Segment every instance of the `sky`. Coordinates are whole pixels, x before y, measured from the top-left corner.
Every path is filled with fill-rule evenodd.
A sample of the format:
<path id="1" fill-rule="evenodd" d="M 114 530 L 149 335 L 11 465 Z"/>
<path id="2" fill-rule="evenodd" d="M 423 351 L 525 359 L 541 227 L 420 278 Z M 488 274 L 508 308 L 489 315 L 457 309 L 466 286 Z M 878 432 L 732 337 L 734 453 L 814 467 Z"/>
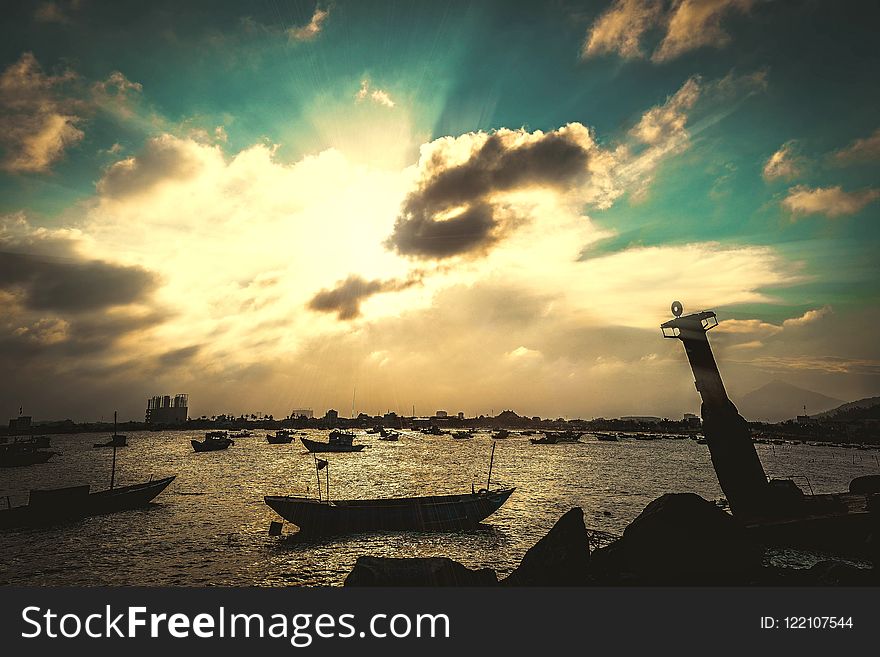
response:
<path id="1" fill-rule="evenodd" d="M 739 0 L 646 0 L 517 2 L 396 1 L 116 2 L 4 2 L 0 58 L 0 413 L 80 421 L 119 416 L 142 420 L 147 396 L 188 392 L 191 416 L 256 412 L 285 417 L 294 408 L 367 412 L 496 414 L 504 409 L 545 417 L 680 416 L 700 405 L 680 342 L 662 339 L 659 329 L 675 299 L 688 311 L 715 309 L 720 323 L 710 337 L 732 400 L 776 379 L 845 400 L 880 394 L 880 349 L 876 331 L 880 275 L 880 62 L 875 36 L 880 10 L 871 3 Z"/>

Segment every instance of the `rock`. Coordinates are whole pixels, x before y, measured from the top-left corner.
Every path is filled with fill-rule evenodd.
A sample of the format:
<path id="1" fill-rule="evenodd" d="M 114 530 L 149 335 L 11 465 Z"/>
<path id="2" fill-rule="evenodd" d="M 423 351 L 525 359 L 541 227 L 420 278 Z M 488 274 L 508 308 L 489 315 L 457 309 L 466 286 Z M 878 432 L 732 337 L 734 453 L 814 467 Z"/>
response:
<path id="1" fill-rule="evenodd" d="M 809 585 L 818 586 L 873 586 L 877 584 L 877 578 L 873 569 L 860 568 L 849 564 L 837 561 L 821 561 L 810 568 L 806 573 Z"/>
<path id="2" fill-rule="evenodd" d="M 587 532 L 584 522 L 582 508 L 575 507 L 564 514 L 544 537 L 526 552 L 520 564 L 501 584 L 508 586 L 579 586 L 588 583 L 590 553 Z"/>
<path id="3" fill-rule="evenodd" d="M 356 563 L 344 582 L 344 586 L 493 586 L 498 583 L 495 571 L 489 568 L 472 570 L 453 560 L 443 557 L 411 558 L 395 558 L 363 556 L 358 558 Z"/>
<path id="4" fill-rule="evenodd" d="M 687 584 L 708 584 L 743 583 L 760 570 L 763 548 L 751 541 L 738 521 L 712 503 L 694 493 L 664 494 L 651 502 L 625 530 L 621 541 L 627 570 L 646 583 Z"/>

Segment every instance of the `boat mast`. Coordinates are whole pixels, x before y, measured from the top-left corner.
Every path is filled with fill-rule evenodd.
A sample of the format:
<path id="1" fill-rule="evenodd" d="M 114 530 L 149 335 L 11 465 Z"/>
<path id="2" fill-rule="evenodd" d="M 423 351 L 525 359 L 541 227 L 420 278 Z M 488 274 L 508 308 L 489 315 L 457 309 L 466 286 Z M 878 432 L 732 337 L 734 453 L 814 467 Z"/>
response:
<path id="1" fill-rule="evenodd" d="M 117 411 L 114 411 L 114 429 L 113 436 L 111 439 L 113 450 L 112 464 L 111 475 L 110 490 L 113 490 L 115 482 L 115 476 L 116 458 L 117 450 L 116 439 L 115 437 L 117 433 Z"/>
<path id="2" fill-rule="evenodd" d="M 316 471 L 317 485 L 318 483 L 317 489 L 320 502 L 321 500 L 321 488 L 320 475 L 319 473 L 320 469 L 318 465 L 318 461 L 317 457 L 315 453 L 313 453 L 313 457 L 315 462 Z"/>
<path id="3" fill-rule="evenodd" d="M 490 458 L 490 462 L 486 491 L 488 492 L 490 488 L 492 470 L 494 461 L 494 457 L 495 449 L 497 444 L 496 441 L 493 441 L 492 450 Z"/>

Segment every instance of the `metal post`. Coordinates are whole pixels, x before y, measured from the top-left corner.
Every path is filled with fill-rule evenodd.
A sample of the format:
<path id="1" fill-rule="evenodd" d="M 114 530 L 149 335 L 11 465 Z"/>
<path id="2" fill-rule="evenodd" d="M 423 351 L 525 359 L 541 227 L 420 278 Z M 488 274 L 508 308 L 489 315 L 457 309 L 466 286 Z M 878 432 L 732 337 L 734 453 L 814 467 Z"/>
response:
<path id="1" fill-rule="evenodd" d="M 112 491 L 114 489 L 115 479 L 115 472 L 117 449 L 116 441 L 117 427 L 117 411 L 114 411 L 114 429 L 113 436 L 111 439 L 113 450 L 112 464 L 111 475 L 110 490 Z"/>

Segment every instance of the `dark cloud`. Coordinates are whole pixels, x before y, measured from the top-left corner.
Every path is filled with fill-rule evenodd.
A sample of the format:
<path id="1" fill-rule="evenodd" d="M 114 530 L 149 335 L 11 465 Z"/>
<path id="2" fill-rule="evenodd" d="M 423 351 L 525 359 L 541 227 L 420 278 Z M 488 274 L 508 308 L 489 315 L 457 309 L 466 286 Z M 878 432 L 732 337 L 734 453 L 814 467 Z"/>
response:
<path id="1" fill-rule="evenodd" d="M 28 309 L 74 313 L 99 310 L 110 307 L 138 302 L 146 298 L 157 281 L 156 275 L 139 267 L 116 265 L 96 260 L 86 261 L 10 252 L 0 252 L 0 289 L 11 291 L 20 291 L 23 305 Z"/>
<path id="2" fill-rule="evenodd" d="M 360 304 L 369 297 L 378 293 L 405 289 L 417 283 L 417 279 L 411 279 L 407 281 L 391 280 L 386 281 L 378 280 L 368 280 L 356 275 L 352 275 L 338 283 L 335 288 L 321 290 L 310 301 L 307 307 L 316 311 L 330 313 L 336 313 L 340 320 L 354 319 L 360 315 Z"/>
<path id="3" fill-rule="evenodd" d="M 160 355 L 157 360 L 157 364 L 162 368 L 175 367 L 183 365 L 195 358 L 202 351 L 202 345 L 193 345 L 168 351 Z"/>
<path id="4" fill-rule="evenodd" d="M 448 167 L 440 150 L 427 162 L 425 175 L 418 188 L 408 196 L 386 245 L 404 255 L 437 259 L 484 251 L 512 227 L 512 223 L 500 217 L 497 206 L 491 200 L 493 193 L 519 191 L 534 186 L 564 188 L 574 185 L 586 176 L 590 144 L 584 145 L 577 140 L 578 131 L 561 130 L 541 135 L 523 144 L 510 143 L 509 132 L 492 134 L 465 162 Z"/>
<path id="5" fill-rule="evenodd" d="M 164 180 L 179 180 L 189 178 L 196 174 L 201 167 L 201 163 L 195 153 L 187 142 L 167 134 L 150 139 L 142 150 L 137 156 L 117 162 L 108 168 L 105 174 L 98 184 L 98 191 L 105 196 L 119 198 L 148 191 Z"/>

